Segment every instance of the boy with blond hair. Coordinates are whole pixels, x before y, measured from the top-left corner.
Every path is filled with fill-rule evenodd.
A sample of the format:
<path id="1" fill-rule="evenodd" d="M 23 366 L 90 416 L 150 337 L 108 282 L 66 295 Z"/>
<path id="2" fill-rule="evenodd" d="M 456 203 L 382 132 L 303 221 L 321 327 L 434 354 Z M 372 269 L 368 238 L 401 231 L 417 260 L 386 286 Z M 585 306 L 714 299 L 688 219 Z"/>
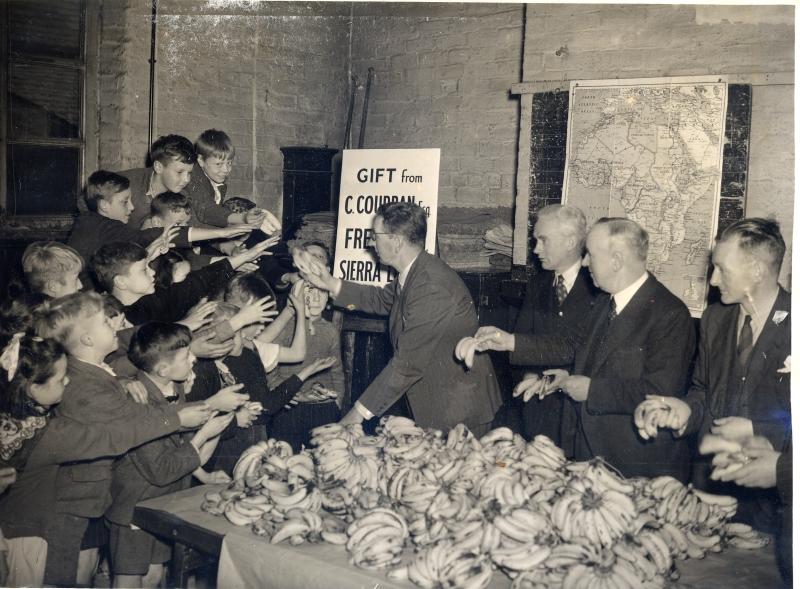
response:
<path id="1" fill-rule="evenodd" d="M 74 249 L 61 243 L 53 241 L 38 241 L 30 244 L 25 250 L 22 257 L 22 267 L 27 282 L 32 291 L 53 298 L 58 298 L 79 291 L 83 286 L 80 276 L 84 270 L 84 261 L 81 255 Z"/>
<path id="2" fill-rule="evenodd" d="M 222 206 L 228 190 L 226 182 L 231 172 L 235 151 L 232 141 L 224 131 L 210 129 L 201 133 L 194 145 L 196 160 L 190 180 L 182 192 L 191 199 L 196 223 L 221 227 L 232 224 L 246 223 L 256 227 L 260 227 L 268 234 L 273 234 L 280 230 L 280 223 L 272 214 L 265 210 L 255 207 L 246 211 L 233 212 Z"/>

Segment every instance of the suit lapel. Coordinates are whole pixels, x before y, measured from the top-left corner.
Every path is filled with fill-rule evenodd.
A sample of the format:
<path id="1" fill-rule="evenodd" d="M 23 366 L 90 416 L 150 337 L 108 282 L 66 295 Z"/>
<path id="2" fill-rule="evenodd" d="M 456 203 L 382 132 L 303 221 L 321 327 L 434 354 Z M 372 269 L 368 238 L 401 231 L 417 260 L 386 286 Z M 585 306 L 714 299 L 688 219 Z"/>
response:
<path id="1" fill-rule="evenodd" d="M 601 354 L 600 345 L 600 340 L 603 336 L 603 331 L 610 307 L 610 295 L 603 293 L 593 302 L 594 312 L 594 316 L 584 345 L 580 347 L 576 355 L 575 362 L 575 373 L 589 376 L 588 373 L 600 366 L 600 359 L 598 355 Z"/>
<path id="2" fill-rule="evenodd" d="M 426 263 L 426 252 L 422 251 L 412 265 L 406 278 L 404 286 L 400 288 L 398 277 L 394 279 L 395 298 L 390 315 L 390 332 L 393 345 L 396 347 L 399 334 L 403 331 L 405 324 L 405 294 L 412 288 L 420 266 Z"/>
<path id="3" fill-rule="evenodd" d="M 611 351 L 624 346 L 625 342 L 630 340 L 633 330 L 645 328 L 643 314 L 652 303 L 652 296 L 654 288 L 654 279 L 651 274 L 624 308 L 612 322 L 609 326 L 609 330 L 606 336 L 605 345 L 595 351 L 596 356 L 592 363 L 593 371 L 598 370 L 607 359 Z M 606 304 L 606 314 L 608 311 L 608 304 Z"/>
<path id="4" fill-rule="evenodd" d="M 779 323 L 774 320 L 776 311 L 790 312 L 791 304 L 790 296 L 785 290 L 781 289 L 761 332 L 754 346 L 748 363 L 745 390 L 748 395 L 764 381 L 769 376 L 762 373 L 768 368 L 776 364 L 774 356 L 786 352 L 779 349 L 785 336 L 785 331 L 790 325 L 791 316 L 787 315 Z M 784 358 L 779 358 L 777 363 L 782 367 Z"/>

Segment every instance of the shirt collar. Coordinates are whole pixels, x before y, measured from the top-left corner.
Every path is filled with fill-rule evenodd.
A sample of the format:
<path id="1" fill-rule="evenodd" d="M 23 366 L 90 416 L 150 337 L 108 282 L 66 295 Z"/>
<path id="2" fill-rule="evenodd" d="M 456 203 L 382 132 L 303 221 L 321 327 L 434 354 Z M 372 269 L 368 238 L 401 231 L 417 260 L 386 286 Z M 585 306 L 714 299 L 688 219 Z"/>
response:
<path id="1" fill-rule="evenodd" d="M 157 196 L 154 192 L 153 188 L 153 184 L 155 173 L 154 171 L 151 173 L 148 185 L 148 189 L 145 195 L 151 199 L 155 198 L 155 196 Z"/>
<path id="2" fill-rule="evenodd" d="M 619 314 L 625 308 L 648 278 L 648 273 L 644 272 L 639 278 L 627 287 L 620 291 L 612 295 L 616 306 L 616 313 Z"/>
<path id="3" fill-rule="evenodd" d="M 79 359 L 83 362 L 102 369 L 107 372 L 112 376 L 117 377 L 117 376 L 112 367 L 104 362 L 98 363 L 93 362 L 83 359 Z"/>
<path id="4" fill-rule="evenodd" d="M 581 267 L 581 259 L 579 258 L 576 262 L 565 271 L 560 274 L 563 277 L 564 285 L 567 292 L 570 292 L 575 283 Z M 556 272 L 556 279 L 560 275 Z"/>
<path id="5" fill-rule="evenodd" d="M 413 264 L 419 256 L 418 253 L 411 262 L 402 270 L 398 276 L 398 283 L 401 289 L 403 287 Z"/>
<path id="6" fill-rule="evenodd" d="M 171 381 L 165 385 L 158 382 L 154 379 L 147 375 L 146 375 L 149 380 L 157 387 L 164 397 L 164 398 L 168 400 L 176 398 L 178 394 L 175 387 L 175 383 Z"/>
<path id="7" fill-rule="evenodd" d="M 780 291 L 779 289 L 774 298 L 769 301 L 769 303 L 755 309 L 755 313 L 751 317 L 751 326 L 753 334 L 753 343 L 757 340 L 766 322 L 770 317 L 770 313 L 775 304 Z M 738 328 L 736 333 L 740 332 L 746 315 L 748 314 L 742 305 L 739 305 Z"/>

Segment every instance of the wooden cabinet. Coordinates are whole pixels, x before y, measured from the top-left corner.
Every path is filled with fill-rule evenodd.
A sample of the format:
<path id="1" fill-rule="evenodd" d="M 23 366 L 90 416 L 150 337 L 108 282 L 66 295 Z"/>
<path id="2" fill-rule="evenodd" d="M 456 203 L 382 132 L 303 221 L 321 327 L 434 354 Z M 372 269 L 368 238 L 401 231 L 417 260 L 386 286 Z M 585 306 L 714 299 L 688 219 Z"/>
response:
<path id="1" fill-rule="evenodd" d="M 309 213 L 332 210 L 331 180 L 332 176 L 332 158 L 339 150 L 324 147 L 281 147 L 284 161 L 283 174 L 283 204 L 282 223 L 284 230 L 284 237 L 291 236 L 302 217 Z"/>

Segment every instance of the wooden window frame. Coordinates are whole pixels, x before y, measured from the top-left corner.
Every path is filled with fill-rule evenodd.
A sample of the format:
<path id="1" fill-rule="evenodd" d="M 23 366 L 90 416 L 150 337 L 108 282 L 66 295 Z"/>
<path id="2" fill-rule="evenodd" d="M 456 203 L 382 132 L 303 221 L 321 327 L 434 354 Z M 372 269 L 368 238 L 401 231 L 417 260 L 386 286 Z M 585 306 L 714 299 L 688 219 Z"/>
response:
<path id="1" fill-rule="evenodd" d="M 0 16 L 0 206 L 7 216 L 4 220 L 0 217 L 0 229 L 4 224 L 10 227 L 68 229 L 74 220 L 74 214 L 13 215 L 9 213 L 7 181 L 7 151 L 9 145 L 53 146 L 76 147 L 80 149 L 78 175 L 82 186 L 90 173 L 98 168 L 99 99 L 98 94 L 98 38 L 99 0 L 82 0 L 81 56 L 77 59 L 36 57 L 32 56 L 11 56 L 9 32 L 11 3 L 3 3 Z M 12 64 L 41 65 L 66 68 L 79 71 L 80 95 L 80 137 L 76 139 L 37 139 L 11 140 L 9 130 L 9 95 L 10 69 Z"/>

